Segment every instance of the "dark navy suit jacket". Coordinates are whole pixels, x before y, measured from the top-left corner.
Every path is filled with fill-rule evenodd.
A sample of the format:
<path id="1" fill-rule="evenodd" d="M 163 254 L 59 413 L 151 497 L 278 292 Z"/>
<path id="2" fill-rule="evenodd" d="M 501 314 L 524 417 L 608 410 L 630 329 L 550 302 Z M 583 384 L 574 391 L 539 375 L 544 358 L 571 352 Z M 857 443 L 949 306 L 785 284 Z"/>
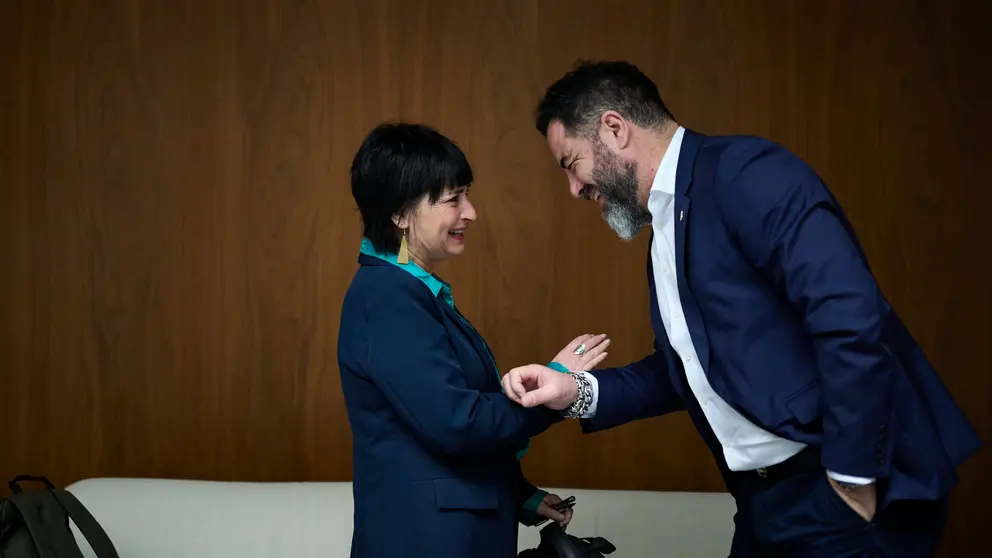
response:
<path id="1" fill-rule="evenodd" d="M 338 348 L 341 381 L 353 436 L 354 468 L 354 530 L 351 555 L 355 558 L 434 557 L 462 557 L 503 558 L 516 555 L 518 515 L 523 504 L 538 490 L 523 478 L 517 454 L 531 438 L 559 420 L 559 414 L 542 407 L 527 410 L 502 395 L 498 371 L 485 343 L 456 309 L 436 296 L 422 281 L 389 262 L 364 254 L 343 302 Z"/>
<path id="2" fill-rule="evenodd" d="M 781 437 L 821 448 L 823 468 L 842 474 L 880 479 L 880 505 L 899 499 L 936 499 L 947 494 L 957 480 L 955 468 L 982 445 L 976 433 L 876 284 L 852 227 L 835 199 L 813 169 L 783 147 L 757 137 L 708 137 L 685 130 L 676 176 L 676 256 L 679 292 L 692 339 L 708 381 L 723 399 L 755 424 Z M 687 385 L 681 362 L 670 344 L 659 313 L 649 253 L 648 274 L 651 320 L 656 337 L 654 354 L 627 366 L 593 372 L 599 383 L 598 413 L 582 427 L 594 431 L 677 410 L 687 409 L 726 475 L 727 471 L 720 446 Z"/>

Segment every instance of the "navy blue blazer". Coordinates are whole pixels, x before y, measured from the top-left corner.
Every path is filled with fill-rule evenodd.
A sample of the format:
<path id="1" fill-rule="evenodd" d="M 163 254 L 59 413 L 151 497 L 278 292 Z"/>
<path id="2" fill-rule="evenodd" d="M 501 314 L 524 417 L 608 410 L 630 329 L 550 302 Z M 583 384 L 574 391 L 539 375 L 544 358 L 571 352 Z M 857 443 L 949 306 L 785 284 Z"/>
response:
<path id="1" fill-rule="evenodd" d="M 880 479 L 880 505 L 901 499 L 936 499 L 946 495 L 957 481 L 955 468 L 980 448 L 981 440 L 877 285 L 852 227 L 838 203 L 815 172 L 797 156 L 770 141 L 748 136 L 708 137 L 685 130 L 676 176 L 675 235 L 678 286 L 683 308 L 700 363 L 713 389 L 742 415 L 775 435 L 820 448 L 824 468 L 843 474 Z M 659 312 L 649 252 L 647 274 L 655 342 L 654 353 L 631 365 L 594 372 L 600 387 L 597 415 L 582 425 L 589 432 L 677 410 L 687 410 L 726 474 L 722 450 L 686 383 L 683 365 L 668 340 Z"/>
<path id="2" fill-rule="evenodd" d="M 516 555 L 519 513 L 523 504 L 538 490 L 523 478 L 517 454 L 531 438 L 560 419 L 558 413 L 544 408 L 525 409 L 503 396 L 498 370 L 484 342 L 457 310 L 432 292 L 424 282 L 387 261 L 364 254 L 343 302 L 338 347 L 341 381 L 353 437 L 354 489 L 354 527 L 351 556 L 355 558 L 434 557 L 463 557 L 504 558 Z"/>

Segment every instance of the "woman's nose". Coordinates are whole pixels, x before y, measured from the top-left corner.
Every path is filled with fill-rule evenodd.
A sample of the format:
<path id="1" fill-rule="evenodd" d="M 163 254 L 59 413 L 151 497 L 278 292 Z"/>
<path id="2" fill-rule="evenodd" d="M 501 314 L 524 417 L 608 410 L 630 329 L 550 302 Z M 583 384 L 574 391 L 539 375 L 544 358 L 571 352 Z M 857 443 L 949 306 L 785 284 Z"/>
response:
<path id="1" fill-rule="evenodd" d="M 476 220 L 477 214 L 472 203 L 465 199 L 461 217 L 465 220 L 472 222 Z"/>

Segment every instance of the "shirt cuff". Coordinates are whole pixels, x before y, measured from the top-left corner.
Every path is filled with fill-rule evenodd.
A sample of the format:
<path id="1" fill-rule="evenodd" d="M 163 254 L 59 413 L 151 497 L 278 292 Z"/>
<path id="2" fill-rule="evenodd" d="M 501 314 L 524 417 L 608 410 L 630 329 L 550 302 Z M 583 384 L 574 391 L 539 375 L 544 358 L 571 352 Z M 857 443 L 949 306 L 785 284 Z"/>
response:
<path id="1" fill-rule="evenodd" d="M 598 400 L 598 381 L 593 375 L 583 371 L 575 371 L 574 374 L 581 375 L 590 382 L 593 395 L 591 404 L 587 412 L 579 417 L 586 419 L 594 417 L 597 408 Z M 547 366 L 551 369 L 562 373 L 568 373 L 569 371 L 564 365 L 553 361 Z"/>
<path id="2" fill-rule="evenodd" d="M 828 470 L 827 475 L 835 481 L 843 483 L 855 484 L 865 486 L 874 483 L 875 479 L 838 474 Z"/>
<path id="3" fill-rule="evenodd" d="M 549 493 L 539 489 L 521 506 L 520 513 L 520 522 L 525 525 L 530 526 L 534 525 L 543 518 L 537 516 L 537 510 L 544 498 Z"/>
<path id="4" fill-rule="evenodd" d="M 584 371 L 576 371 L 575 374 L 581 374 L 590 382 L 592 391 L 592 401 L 588 410 L 579 418 L 587 419 L 595 416 L 598 405 L 598 381 L 595 376 Z"/>

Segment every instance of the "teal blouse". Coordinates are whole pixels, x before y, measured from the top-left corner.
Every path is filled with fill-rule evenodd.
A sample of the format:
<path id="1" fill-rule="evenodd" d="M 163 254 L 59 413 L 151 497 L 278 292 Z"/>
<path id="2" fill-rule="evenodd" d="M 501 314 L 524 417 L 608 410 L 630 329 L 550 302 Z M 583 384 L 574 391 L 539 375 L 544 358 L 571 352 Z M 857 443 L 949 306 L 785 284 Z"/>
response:
<path id="1" fill-rule="evenodd" d="M 369 239 L 365 238 L 361 244 L 360 250 L 362 254 L 373 256 L 388 262 L 406 271 L 424 283 L 436 297 L 440 297 L 442 301 L 455 308 L 451 289 L 449 284 L 423 269 L 412 261 L 406 264 L 400 264 L 397 260 L 397 254 L 380 252 L 376 250 Z M 521 511 L 522 521 L 526 524 L 532 524 L 541 518 L 536 517 L 536 511 L 547 492 L 539 489 L 535 494 L 526 501 Z M 498 369 L 491 351 L 485 341 L 469 322 L 462 317 L 460 312 L 455 311 L 470 331 L 477 335 L 487 350 L 488 355 L 497 371 L 497 376 L 502 389 L 502 378 L 499 374 Z M 567 372 L 566 368 L 559 363 L 553 362 L 548 366 L 560 372 Z M 529 449 L 529 441 L 517 454 L 517 460 L 522 459 Z"/>

